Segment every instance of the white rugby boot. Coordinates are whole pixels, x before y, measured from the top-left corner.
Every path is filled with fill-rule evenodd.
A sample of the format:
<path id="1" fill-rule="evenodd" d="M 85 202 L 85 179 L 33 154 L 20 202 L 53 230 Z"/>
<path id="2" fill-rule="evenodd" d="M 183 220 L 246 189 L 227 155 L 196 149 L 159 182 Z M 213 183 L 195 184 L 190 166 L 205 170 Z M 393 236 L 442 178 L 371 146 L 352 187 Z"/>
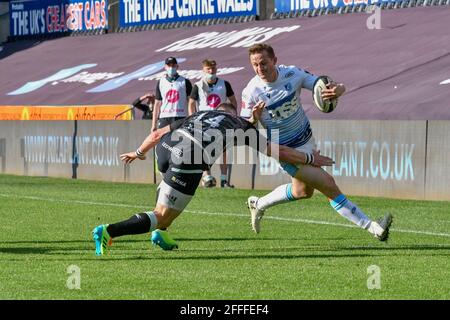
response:
<path id="1" fill-rule="evenodd" d="M 260 231 L 260 222 L 264 214 L 264 210 L 262 210 L 258 209 L 256 205 L 259 198 L 255 196 L 250 196 L 247 201 L 247 205 L 250 211 L 251 215 L 251 223 L 252 229 L 255 233 L 259 233 Z"/>
<path id="2" fill-rule="evenodd" d="M 393 216 L 389 213 L 387 213 L 381 218 L 377 221 L 372 221 L 368 229 L 369 232 L 380 241 L 387 241 L 389 237 L 389 229 L 393 221 Z"/>

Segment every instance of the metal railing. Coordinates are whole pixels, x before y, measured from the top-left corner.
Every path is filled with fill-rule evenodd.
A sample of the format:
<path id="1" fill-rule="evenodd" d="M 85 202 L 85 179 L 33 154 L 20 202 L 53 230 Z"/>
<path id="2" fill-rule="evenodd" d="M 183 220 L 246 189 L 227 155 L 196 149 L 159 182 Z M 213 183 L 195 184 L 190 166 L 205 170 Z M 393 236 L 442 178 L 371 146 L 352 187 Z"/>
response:
<path id="1" fill-rule="evenodd" d="M 284 19 L 289 18 L 312 17 L 334 14 L 360 13 L 366 11 L 369 6 L 365 4 L 359 4 L 336 8 L 304 9 L 296 11 L 284 12 L 270 12 L 275 9 L 273 3 L 269 1 L 264 2 L 260 7 L 260 12 L 259 16 L 254 15 L 250 16 L 240 16 L 221 18 L 215 18 L 199 20 L 181 21 L 157 24 L 147 24 L 138 26 L 122 27 L 119 24 L 119 5 L 120 1 L 117 0 L 108 4 L 108 29 L 101 29 L 85 31 L 79 31 L 37 36 L 28 36 L 8 37 L 8 41 L 12 41 L 24 39 L 50 39 L 67 36 L 81 36 L 100 35 L 112 32 L 116 32 L 120 33 L 181 28 L 187 28 L 216 25 L 221 24 L 242 23 L 246 23 L 262 19 Z M 395 2 L 383 3 L 378 6 L 382 9 L 397 9 L 424 6 L 446 6 L 450 5 L 450 0 L 404 0 Z M 9 12 L 0 14 L 0 20 L 5 18 L 9 19 Z"/>
<path id="2" fill-rule="evenodd" d="M 295 11 L 285 12 L 275 12 L 271 14 L 270 19 L 284 19 L 288 18 L 309 17 L 313 17 L 331 14 L 344 14 L 349 13 L 364 12 L 369 6 L 365 4 L 358 4 L 335 8 L 308 9 L 304 9 Z M 396 9 L 416 7 L 423 6 L 421 7 L 430 6 L 446 6 L 450 5 L 450 0 L 402 0 L 404 1 L 399 1 L 387 3 L 383 3 L 379 5 L 380 8 L 385 10 L 388 9 Z"/>

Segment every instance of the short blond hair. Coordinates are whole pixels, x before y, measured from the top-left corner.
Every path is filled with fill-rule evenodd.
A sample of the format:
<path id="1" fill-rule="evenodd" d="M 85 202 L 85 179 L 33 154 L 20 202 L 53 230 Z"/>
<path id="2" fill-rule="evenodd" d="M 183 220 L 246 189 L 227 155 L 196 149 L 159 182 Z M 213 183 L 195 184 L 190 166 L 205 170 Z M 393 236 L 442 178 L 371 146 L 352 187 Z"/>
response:
<path id="1" fill-rule="evenodd" d="M 263 43 L 258 43 L 253 45 L 248 49 L 249 55 L 250 56 L 257 53 L 267 52 L 270 58 L 275 58 L 275 54 L 274 50 L 269 44 Z"/>
<path id="2" fill-rule="evenodd" d="M 202 65 L 208 67 L 215 67 L 217 64 L 215 60 L 211 59 L 205 59 L 202 61 Z"/>

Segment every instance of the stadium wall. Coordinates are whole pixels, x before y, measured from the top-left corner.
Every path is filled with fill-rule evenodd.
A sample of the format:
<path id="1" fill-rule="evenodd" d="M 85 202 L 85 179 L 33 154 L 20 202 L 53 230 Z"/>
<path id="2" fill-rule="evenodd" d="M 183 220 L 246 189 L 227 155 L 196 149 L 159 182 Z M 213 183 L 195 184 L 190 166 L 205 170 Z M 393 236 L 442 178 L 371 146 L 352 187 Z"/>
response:
<path id="1" fill-rule="evenodd" d="M 0 2 L 0 43 L 6 41 L 10 33 L 9 24 L 9 3 L 5 2 Z"/>
<path id="2" fill-rule="evenodd" d="M 371 121 L 313 120 L 312 124 L 317 144 L 322 153 L 335 159 L 335 166 L 325 169 L 334 176 L 342 190 L 345 194 L 408 199 L 449 200 L 450 168 L 447 159 L 450 152 L 450 147 L 442 142 L 444 137 L 450 136 L 450 121 Z M 125 166 L 120 162 L 119 155 L 135 149 L 149 132 L 149 121 L 95 121 L 2 121 L 0 127 L 0 169 L 2 173 L 35 176 L 46 176 L 122 182 L 155 183 L 160 182 L 160 176 L 154 169 L 154 162 L 151 153 L 145 161 L 138 161 L 129 166 Z M 270 189 L 289 181 L 289 177 L 281 172 L 276 163 L 267 157 L 261 156 L 257 164 L 234 165 L 232 169 L 231 182 L 241 189 Z M 235 161 L 243 154 L 247 154 L 241 147 L 232 154 Z M 219 175 L 218 165 L 214 165 L 213 174 Z"/>

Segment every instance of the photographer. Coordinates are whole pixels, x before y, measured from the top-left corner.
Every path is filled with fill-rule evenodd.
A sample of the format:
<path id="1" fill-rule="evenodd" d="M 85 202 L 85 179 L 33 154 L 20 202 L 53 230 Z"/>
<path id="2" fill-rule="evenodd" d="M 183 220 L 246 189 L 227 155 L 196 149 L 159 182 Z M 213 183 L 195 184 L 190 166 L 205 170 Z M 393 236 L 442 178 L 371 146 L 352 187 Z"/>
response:
<path id="1" fill-rule="evenodd" d="M 152 93 L 148 93 L 133 101 L 132 105 L 133 107 L 138 109 L 143 112 L 142 118 L 140 119 L 147 120 L 152 119 L 153 111 L 153 107 L 155 100 L 155 95 Z"/>

